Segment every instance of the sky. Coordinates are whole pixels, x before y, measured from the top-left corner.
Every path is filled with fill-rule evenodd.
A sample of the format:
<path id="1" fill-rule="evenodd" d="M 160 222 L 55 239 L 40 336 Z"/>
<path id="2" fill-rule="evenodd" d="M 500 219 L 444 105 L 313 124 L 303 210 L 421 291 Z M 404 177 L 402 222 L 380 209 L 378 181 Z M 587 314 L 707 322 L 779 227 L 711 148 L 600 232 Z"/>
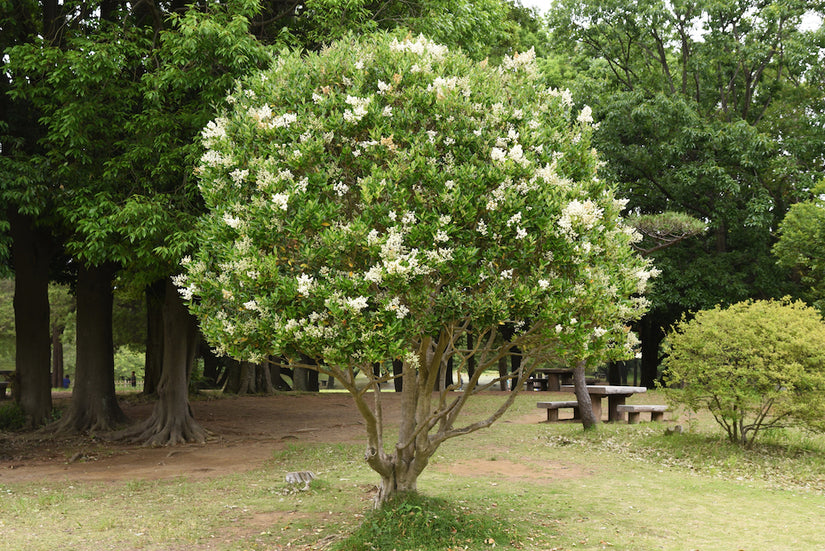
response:
<path id="1" fill-rule="evenodd" d="M 546 11 L 550 7 L 552 0 L 521 0 L 521 4 L 527 7 L 534 7 L 538 9 L 542 12 Z"/>

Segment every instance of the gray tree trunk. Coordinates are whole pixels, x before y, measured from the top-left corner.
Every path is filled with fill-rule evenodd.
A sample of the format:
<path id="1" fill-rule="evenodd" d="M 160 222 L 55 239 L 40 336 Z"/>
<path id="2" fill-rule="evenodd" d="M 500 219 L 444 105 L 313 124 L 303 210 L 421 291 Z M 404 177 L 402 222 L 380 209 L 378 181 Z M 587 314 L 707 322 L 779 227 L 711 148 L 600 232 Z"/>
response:
<path id="1" fill-rule="evenodd" d="M 166 283 L 166 289 L 163 310 L 163 325 L 164 337 L 162 373 L 157 387 L 158 401 L 150 418 L 136 426 L 118 434 L 119 438 L 129 438 L 149 446 L 173 445 L 189 442 L 205 442 L 208 433 L 195 420 L 192 414 L 188 398 L 189 380 L 199 341 L 199 333 L 195 319 L 189 312 L 170 278 Z"/>
<path id="2" fill-rule="evenodd" d="M 585 430 L 595 428 L 600 421 L 593 414 L 591 399 L 586 387 L 585 368 L 586 363 L 583 361 L 578 361 L 573 371 L 574 388 L 575 394 L 578 402 L 579 410 L 583 426 Z"/>

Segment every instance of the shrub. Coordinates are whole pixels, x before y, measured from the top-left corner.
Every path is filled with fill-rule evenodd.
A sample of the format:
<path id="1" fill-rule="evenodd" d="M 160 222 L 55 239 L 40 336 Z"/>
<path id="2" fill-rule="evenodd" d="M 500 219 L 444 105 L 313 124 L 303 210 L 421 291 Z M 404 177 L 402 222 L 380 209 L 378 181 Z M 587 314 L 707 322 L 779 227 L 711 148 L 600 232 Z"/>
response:
<path id="1" fill-rule="evenodd" d="M 0 431 L 14 431 L 22 429 L 26 423 L 26 417 L 21 407 L 15 403 L 10 403 L 7 405 L 0 406 Z"/>
<path id="2" fill-rule="evenodd" d="M 411 493 L 391 500 L 382 507 L 367 514 L 362 524 L 354 533 L 333 548 L 337 551 L 351 551 L 371 549 L 415 549 L 420 550 L 439 549 L 473 549 L 488 548 L 507 543 L 514 537 L 511 533 L 511 527 L 495 516 L 474 514 L 466 509 L 442 500 Z"/>
<path id="3" fill-rule="evenodd" d="M 665 381 L 667 395 L 674 404 L 683 405 L 694 411 L 707 407 L 732 440 L 750 447 L 760 430 L 797 424 L 816 429 L 824 428 L 825 400 L 822 395 L 825 390 L 825 326 L 818 311 L 802 302 L 778 301 L 748 301 L 735 304 L 725 309 L 720 307 L 698 312 L 693 320 L 683 319 L 666 339 Z"/>

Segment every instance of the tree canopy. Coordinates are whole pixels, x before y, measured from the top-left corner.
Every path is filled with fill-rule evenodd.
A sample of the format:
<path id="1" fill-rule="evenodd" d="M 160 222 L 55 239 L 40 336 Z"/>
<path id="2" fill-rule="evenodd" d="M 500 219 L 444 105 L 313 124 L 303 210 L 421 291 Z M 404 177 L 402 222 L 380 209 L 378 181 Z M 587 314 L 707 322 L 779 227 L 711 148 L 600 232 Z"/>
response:
<path id="1" fill-rule="evenodd" d="M 807 191 L 822 175 L 825 153 L 821 106 L 824 99 L 820 58 L 823 52 L 822 29 L 802 28 L 802 16 L 809 10 L 822 10 L 822 3 L 799 0 L 788 2 L 670 2 L 650 0 L 628 4 L 612 0 L 556 2 L 549 19 L 557 55 L 577 68 L 570 85 L 576 100 L 591 104 L 598 127 L 593 142 L 605 159 L 605 177 L 616 181 L 633 214 L 648 215 L 674 211 L 689 215 L 707 224 L 707 232 L 665 250 L 651 252 L 663 274 L 650 295 L 652 310 L 643 322 L 643 381 L 649 385 L 655 380 L 661 331 L 683 312 L 751 298 L 779 297 L 795 291 L 793 284 L 770 254 L 775 231 L 789 205 L 806 196 Z"/>
<path id="2" fill-rule="evenodd" d="M 185 272 L 177 281 L 208 338 L 221 352 L 258 361 L 270 355 L 318 361 L 317 369 L 336 377 L 357 399 L 370 431 L 369 462 L 383 476 L 385 494 L 414 488 L 414 480 L 440 441 L 486 426 L 502 413 L 512 398 L 487 419 L 458 428 L 452 425 L 483 370 L 508 354 L 602 360 L 633 355 L 633 339 L 626 324 L 641 314 L 647 303 L 640 296 L 654 271 L 630 246 L 640 236 L 619 216 L 624 204 L 596 174 L 597 158 L 590 145 L 590 109 L 573 114 L 569 93 L 541 87 L 532 51 L 505 57 L 500 67 L 478 62 L 427 39 L 378 34 L 359 40 L 350 37 L 315 54 L 283 53 L 272 69 L 245 80 L 227 97 L 227 108 L 202 131 L 206 152 L 198 169 L 201 191 L 210 212 L 204 220 L 198 252 L 184 262 Z M 374 363 L 403 361 L 403 391 L 410 401 L 395 452 L 384 451 L 379 412 L 371 411 L 355 383 L 356 370 L 371 374 Z M 462 394 L 429 404 L 444 363 L 451 357 L 461 363 L 476 356 L 479 367 Z M 511 328 L 506 341 L 495 341 L 505 327 Z M 462 345 L 467 334 L 474 337 L 474 346 Z"/>

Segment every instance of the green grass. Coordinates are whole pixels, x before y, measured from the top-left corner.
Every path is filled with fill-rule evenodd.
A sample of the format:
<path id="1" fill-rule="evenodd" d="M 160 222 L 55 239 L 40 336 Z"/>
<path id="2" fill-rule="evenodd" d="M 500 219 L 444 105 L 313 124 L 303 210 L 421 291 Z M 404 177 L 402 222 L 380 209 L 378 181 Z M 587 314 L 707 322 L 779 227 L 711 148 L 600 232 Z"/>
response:
<path id="1" fill-rule="evenodd" d="M 336 444 L 291 444 L 278 451 L 261 470 L 209 479 L 137 480 L 111 484 L 74 482 L 6 484 L 0 472 L 0 549 L 228 550 L 276 549 L 407 550 L 485 549 L 566 550 L 774 550 L 825 549 L 821 528 L 825 514 L 825 437 L 797 431 L 774 431 L 749 451 L 730 444 L 708 416 L 683 417 L 684 434 L 665 435 L 664 424 L 602 425 L 597 431 L 584 433 L 576 423 L 524 423 L 524 414 L 536 414 L 537 393 L 525 393 L 505 418 L 491 429 L 446 442 L 419 479 L 420 499 L 400 505 L 395 511 L 374 513 L 371 508 L 377 477 L 363 462 L 363 446 Z M 318 477 L 305 492 L 285 485 L 285 472 L 311 469 Z M 474 408 L 479 412 L 495 403 L 493 396 L 481 398 Z M 650 392 L 637 401 L 661 402 L 662 397 Z"/>

